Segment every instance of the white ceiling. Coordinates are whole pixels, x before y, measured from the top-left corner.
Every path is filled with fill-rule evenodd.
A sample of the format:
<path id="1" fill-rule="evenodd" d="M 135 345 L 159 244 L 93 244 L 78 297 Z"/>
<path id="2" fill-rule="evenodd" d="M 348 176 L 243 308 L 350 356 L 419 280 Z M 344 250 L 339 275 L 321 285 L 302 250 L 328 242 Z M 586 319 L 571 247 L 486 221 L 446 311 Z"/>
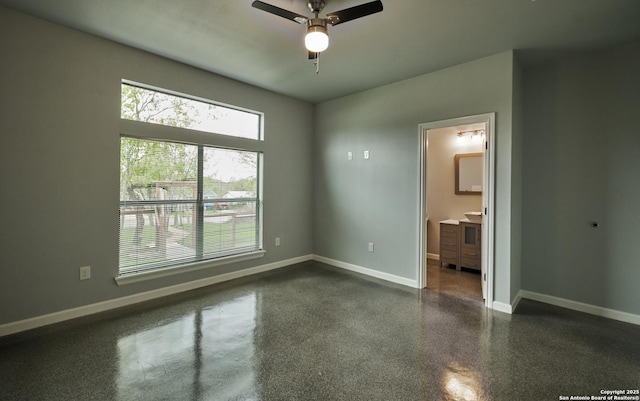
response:
<path id="1" fill-rule="evenodd" d="M 640 40 L 640 0 L 383 0 L 383 12 L 329 28 L 330 46 L 321 56 L 318 75 L 303 46 L 304 26 L 251 7 L 251 0 L 0 0 L 0 5 L 84 31 L 287 95 L 315 103 L 401 80 L 512 49 L 519 50 L 526 64 L 560 53 L 605 47 L 614 44 Z M 309 15 L 305 0 L 264 0 L 269 3 L 304 15 Z M 370 0 L 327 0 L 326 13 L 364 3 Z"/>

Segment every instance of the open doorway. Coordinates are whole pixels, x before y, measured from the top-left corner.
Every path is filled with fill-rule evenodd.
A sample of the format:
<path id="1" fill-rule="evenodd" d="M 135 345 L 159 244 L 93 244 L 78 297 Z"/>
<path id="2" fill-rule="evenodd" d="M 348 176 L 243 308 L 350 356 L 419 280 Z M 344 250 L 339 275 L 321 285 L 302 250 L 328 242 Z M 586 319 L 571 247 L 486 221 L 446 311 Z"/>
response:
<path id="1" fill-rule="evenodd" d="M 421 124 L 419 132 L 421 145 L 420 150 L 420 161 L 421 183 L 419 217 L 420 221 L 419 268 L 418 277 L 422 288 L 443 284 L 454 291 L 458 290 L 484 299 L 485 305 L 491 308 L 493 297 L 493 200 L 494 186 L 492 178 L 495 164 L 494 155 L 494 113 Z"/>

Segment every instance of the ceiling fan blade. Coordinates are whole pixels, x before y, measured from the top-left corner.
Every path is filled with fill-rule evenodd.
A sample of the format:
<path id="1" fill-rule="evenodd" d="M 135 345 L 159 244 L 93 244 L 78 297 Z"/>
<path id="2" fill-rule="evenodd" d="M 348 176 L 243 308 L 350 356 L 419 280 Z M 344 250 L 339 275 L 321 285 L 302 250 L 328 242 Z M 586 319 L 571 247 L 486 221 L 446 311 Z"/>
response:
<path id="1" fill-rule="evenodd" d="M 326 18 L 329 23 L 334 26 L 348 21 L 383 11 L 383 6 L 382 1 L 378 0 L 367 3 L 327 14 Z"/>
<path id="2" fill-rule="evenodd" d="M 267 12 L 284 18 L 295 22 L 301 24 L 306 23 L 308 19 L 307 17 L 303 16 L 287 10 L 265 3 L 257 0 L 252 2 L 252 7 L 262 10 Z"/>

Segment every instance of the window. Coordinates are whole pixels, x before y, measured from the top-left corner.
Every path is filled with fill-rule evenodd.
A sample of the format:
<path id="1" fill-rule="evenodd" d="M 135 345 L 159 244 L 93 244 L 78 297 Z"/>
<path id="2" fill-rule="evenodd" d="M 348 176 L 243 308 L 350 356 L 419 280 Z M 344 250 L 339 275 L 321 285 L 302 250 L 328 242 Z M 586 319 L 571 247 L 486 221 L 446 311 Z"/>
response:
<path id="1" fill-rule="evenodd" d="M 119 266 L 120 276 L 178 266 L 203 261 L 249 254 L 261 250 L 260 163 L 261 153 L 253 149 L 226 149 L 209 143 L 199 144 L 181 142 L 177 131 L 175 141 L 142 138 L 122 135 L 120 141 L 120 203 Z M 200 129 L 199 121 L 208 119 L 202 112 L 228 108 L 128 85 L 122 84 L 122 118 L 190 129 Z M 224 135 L 248 137 L 252 125 L 257 130 L 252 139 L 260 138 L 260 114 L 231 110 L 228 125 L 217 125 Z M 193 103 L 206 104 L 194 112 Z M 234 128 L 232 120 L 245 121 Z M 223 115 L 216 111 L 213 116 Z"/>
<path id="2" fill-rule="evenodd" d="M 213 133 L 251 139 L 261 139 L 260 120 L 259 114 L 216 104 L 212 102 L 184 97 L 154 90 L 130 83 L 121 83 L 121 118 L 129 120 L 140 121 L 169 126 L 191 129 Z"/>

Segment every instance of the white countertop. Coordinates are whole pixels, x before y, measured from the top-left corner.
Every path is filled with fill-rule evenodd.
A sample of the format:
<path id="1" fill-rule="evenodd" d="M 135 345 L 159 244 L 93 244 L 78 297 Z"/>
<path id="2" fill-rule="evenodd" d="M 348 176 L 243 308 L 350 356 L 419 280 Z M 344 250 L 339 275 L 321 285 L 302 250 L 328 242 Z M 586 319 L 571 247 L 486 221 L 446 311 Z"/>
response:
<path id="1" fill-rule="evenodd" d="M 464 219 L 457 220 L 453 219 L 449 219 L 441 221 L 439 222 L 442 224 L 448 224 L 455 225 L 459 225 L 460 222 L 465 223 L 478 224 L 482 224 L 479 222 L 473 222 L 466 218 L 462 218 Z"/>

